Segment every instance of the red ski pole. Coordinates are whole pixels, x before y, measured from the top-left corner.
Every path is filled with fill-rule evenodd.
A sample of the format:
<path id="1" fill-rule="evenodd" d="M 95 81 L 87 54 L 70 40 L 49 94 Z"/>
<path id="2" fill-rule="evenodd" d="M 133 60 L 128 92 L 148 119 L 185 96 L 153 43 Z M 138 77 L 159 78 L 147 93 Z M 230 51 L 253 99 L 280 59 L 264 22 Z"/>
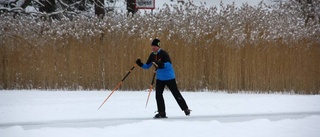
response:
<path id="1" fill-rule="evenodd" d="M 110 97 L 115 91 L 116 90 L 118 89 L 123 82 L 132 71 L 136 66 L 136 64 L 133 65 L 133 66 L 125 76 L 117 85 L 112 91 L 109 95 L 103 102 L 98 109 L 99 110 L 103 105 Z"/>
<path id="2" fill-rule="evenodd" d="M 146 109 L 150 96 L 150 95 L 152 91 L 153 86 L 156 74 L 157 68 L 158 70 L 158 65 L 153 62 L 153 63 L 156 68 L 153 75 L 152 82 L 151 82 L 148 95 L 145 107 Z"/>

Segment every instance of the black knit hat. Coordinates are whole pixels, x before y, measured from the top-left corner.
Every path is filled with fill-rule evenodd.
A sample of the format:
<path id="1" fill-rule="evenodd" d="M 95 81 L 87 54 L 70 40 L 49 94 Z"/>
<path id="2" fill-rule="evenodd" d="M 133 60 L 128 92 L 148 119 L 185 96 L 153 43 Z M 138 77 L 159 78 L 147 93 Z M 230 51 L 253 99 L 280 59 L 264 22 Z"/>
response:
<path id="1" fill-rule="evenodd" d="M 159 48 L 160 44 L 160 40 L 158 39 L 154 39 L 151 44 L 153 46 L 158 46 Z"/>

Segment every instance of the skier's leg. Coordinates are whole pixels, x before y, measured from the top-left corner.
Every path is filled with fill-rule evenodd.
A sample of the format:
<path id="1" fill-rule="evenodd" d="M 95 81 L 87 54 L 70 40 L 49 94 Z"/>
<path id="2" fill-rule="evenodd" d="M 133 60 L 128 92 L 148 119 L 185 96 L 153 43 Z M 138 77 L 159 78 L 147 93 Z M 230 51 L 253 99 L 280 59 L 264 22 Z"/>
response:
<path id="1" fill-rule="evenodd" d="M 184 99 L 181 94 L 179 90 L 178 89 L 176 82 L 176 80 L 174 79 L 172 80 L 166 81 L 166 84 L 170 90 L 174 97 L 177 102 L 182 110 L 184 110 L 188 109 L 188 107 L 185 100 Z"/>
<path id="2" fill-rule="evenodd" d="M 165 112 L 165 104 L 163 96 L 163 92 L 165 87 L 165 83 L 163 81 L 157 80 L 156 81 L 156 99 L 158 111 L 159 113 L 161 112 Z"/>

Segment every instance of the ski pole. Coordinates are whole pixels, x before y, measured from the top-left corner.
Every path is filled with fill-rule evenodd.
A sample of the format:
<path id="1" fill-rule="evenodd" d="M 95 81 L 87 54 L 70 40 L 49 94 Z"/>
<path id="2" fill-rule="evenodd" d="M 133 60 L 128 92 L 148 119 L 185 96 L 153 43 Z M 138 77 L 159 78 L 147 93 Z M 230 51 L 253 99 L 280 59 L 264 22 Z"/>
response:
<path id="1" fill-rule="evenodd" d="M 156 74 L 157 68 L 158 70 L 158 65 L 153 62 L 153 63 L 156 68 L 153 75 L 152 82 L 151 82 L 148 95 L 145 107 L 146 109 L 150 96 L 153 86 Z"/>
<path id="2" fill-rule="evenodd" d="M 114 92 L 115 90 L 119 88 L 119 87 L 127 77 L 132 71 L 136 66 L 136 64 L 133 65 L 133 66 L 125 76 L 117 85 L 112 91 L 109 95 L 103 102 L 98 109 L 99 110 L 102 106 L 110 97 Z"/>

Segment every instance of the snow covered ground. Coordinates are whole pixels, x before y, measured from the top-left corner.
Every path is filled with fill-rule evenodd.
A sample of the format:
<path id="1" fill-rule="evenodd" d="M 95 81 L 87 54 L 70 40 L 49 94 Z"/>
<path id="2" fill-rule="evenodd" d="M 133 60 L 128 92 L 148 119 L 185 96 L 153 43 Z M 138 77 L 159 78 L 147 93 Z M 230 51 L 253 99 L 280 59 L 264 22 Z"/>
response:
<path id="1" fill-rule="evenodd" d="M 137 136 L 142 137 L 162 137 L 166 136 L 199 137 L 206 137 L 210 136 L 221 137 L 268 137 L 272 136 L 281 137 L 320 137 L 320 95 L 298 95 L 276 94 L 229 94 L 221 92 L 216 93 L 210 92 L 182 92 L 192 112 L 188 118 L 180 109 L 169 91 L 165 91 L 164 96 L 165 96 L 168 119 L 153 119 L 154 112 L 156 108 L 153 92 L 148 105 L 145 109 L 145 104 L 148 93 L 143 91 L 116 91 L 99 111 L 98 108 L 111 91 L 0 91 L 0 137 L 7 137 L 104 137 L 108 136 L 115 137 Z"/>

